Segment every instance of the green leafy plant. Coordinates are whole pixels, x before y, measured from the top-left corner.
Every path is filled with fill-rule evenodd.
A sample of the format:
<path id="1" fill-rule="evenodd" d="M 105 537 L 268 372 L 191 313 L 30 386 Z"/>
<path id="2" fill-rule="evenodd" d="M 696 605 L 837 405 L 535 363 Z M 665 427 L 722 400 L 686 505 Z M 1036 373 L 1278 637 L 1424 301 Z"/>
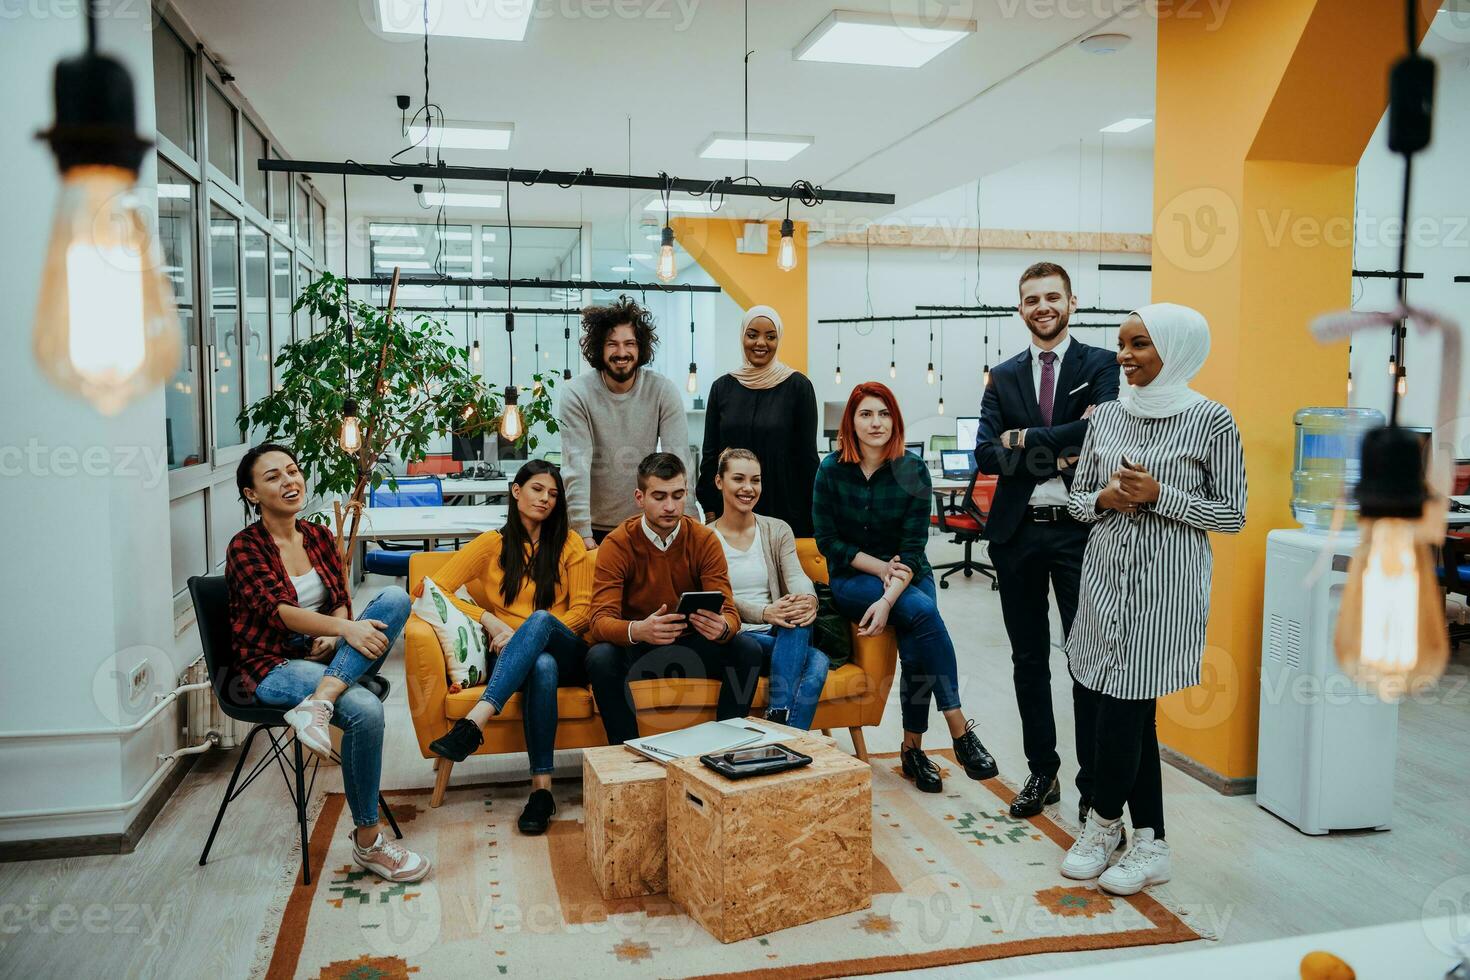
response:
<path id="1" fill-rule="evenodd" d="M 291 447 L 318 497 L 345 495 L 348 502 L 335 504 L 337 542 L 344 569 L 354 546 L 368 488 L 395 484 L 388 455 L 408 463 L 424 460 L 432 441 L 452 434 L 494 436 L 504 397 L 471 366 L 469 348 L 451 343 L 446 325 L 420 313 L 409 324 L 393 314 L 393 294 L 386 310 L 348 297 L 346 281 L 327 272 L 301 292 L 292 310 L 316 317 L 323 327 L 316 335 L 285 345 L 275 363 L 280 387 L 240 412 L 240 425 Z M 533 387 L 520 398 L 525 431 L 518 443 L 534 450 L 539 440 L 532 430 L 538 425 L 551 434 L 557 431 L 550 394 L 555 375 L 535 374 Z M 361 430 L 361 448 L 352 454 L 341 447 L 344 406 L 355 401 Z"/>

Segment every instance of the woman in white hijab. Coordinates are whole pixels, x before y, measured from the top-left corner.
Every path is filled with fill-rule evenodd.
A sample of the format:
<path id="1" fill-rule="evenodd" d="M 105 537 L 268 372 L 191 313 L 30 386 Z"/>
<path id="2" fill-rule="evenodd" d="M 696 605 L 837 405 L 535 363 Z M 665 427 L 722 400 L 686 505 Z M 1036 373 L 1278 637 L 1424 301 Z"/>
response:
<path id="1" fill-rule="evenodd" d="M 1155 699 L 1199 683 L 1209 606 L 1212 557 L 1207 532 L 1235 533 L 1244 525 L 1247 493 L 1239 433 L 1230 411 L 1189 387 L 1211 349 L 1208 324 L 1198 310 L 1163 302 L 1141 308 L 1123 321 L 1118 334 L 1118 360 L 1122 375 L 1118 401 L 1097 406 L 1081 449 L 1068 506 L 1075 519 L 1093 523 L 1083 561 L 1079 607 L 1067 643 L 1079 745 L 1093 744 L 1093 759 L 1079 759 L 1083 828 L 1062 864 L 1062 874 L 1073 879 L 1098 878 L 1103 889 L 1125 895 L 1170 879 L 1170 853 L 1164 835 L 1161 777 L 1155 721 Z M 1134 829 L 1131 843 L 1123 833 L 1122 814 L 1126 803 Z M 1126 845 L 1126 853 L 1109 868 L 1113 853 Z"/>
<path id="2" fill-rule="evenodd" d="M 710 520 L 723 513 L 723 498 L 714 481 L 721 452 L 737 447 L 753 451 L 761 463 L 763 484 L 755 512 L 787 522 L 797 537 L 812 537 L 812 492 L 817 466 L 817 406 L 814 389 L 807 377 L 779 360 L 778 353 L 783 333 L 782 319 L 774 308 L 758 304 L 745 312 L 740 331 L 742 367 L 715 380 L 710 389 L 705 423 L 701 465 L 695 494 Z"/>

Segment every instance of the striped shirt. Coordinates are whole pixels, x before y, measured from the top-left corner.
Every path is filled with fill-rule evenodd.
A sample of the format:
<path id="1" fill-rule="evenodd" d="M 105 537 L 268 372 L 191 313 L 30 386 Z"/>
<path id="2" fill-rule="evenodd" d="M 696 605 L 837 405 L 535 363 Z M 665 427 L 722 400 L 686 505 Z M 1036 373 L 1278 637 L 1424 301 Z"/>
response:
<path id="1" fill-rule="evenodd" d="M 1084 554 L 1078 610 L 1066 645 L 1072 673 L 1083 686 L 1122 699 L 1155 698 L 1199 683 L 1211 588 L 1212 552 L 1206 532 L 1235 533 L 1244 525 L 1247 496 L 1246 478 L 1238 429 L 1226 407 L 1207 399 L 1167 419 L 1141 419 L 1128 414 L 1117 401 L 1101 404 L 1095 411 L 1080 453 L 1068 508 L 1077 520 L 1095 523 Z M 1096 512 L 1097 496 L 1121 465 L 1123 456 L 1148 470 L 1160 484 L 1160 498 L 1131 517 L 1112 510 Z"/>

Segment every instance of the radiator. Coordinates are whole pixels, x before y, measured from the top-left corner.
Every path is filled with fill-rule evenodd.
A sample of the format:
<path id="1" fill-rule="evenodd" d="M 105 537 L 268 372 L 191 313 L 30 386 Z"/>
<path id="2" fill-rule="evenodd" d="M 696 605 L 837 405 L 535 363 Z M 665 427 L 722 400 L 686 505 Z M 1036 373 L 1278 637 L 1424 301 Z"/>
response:
<path id="1" fill-rule="evenodd" d="M 187 692 L 185 696 L 185 741 L 187 745 L 198 745 L 212 732 L 218 737 L 218 748 L 229 749 L 236 747 L 249 731 L 250 725 L 235 720 L 224 714 L 212 688 Z M 209 680 L 207 665 L 202 657 L 185 670 L 185 683 L 200 683 Z"/>

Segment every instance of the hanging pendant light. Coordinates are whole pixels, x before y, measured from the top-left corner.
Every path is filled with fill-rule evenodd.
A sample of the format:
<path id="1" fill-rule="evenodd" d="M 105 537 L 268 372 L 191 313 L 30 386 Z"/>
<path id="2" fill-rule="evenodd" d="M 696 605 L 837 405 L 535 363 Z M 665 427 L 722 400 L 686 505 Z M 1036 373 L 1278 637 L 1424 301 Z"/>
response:
<path id="1" fill-rule="evenodd" d="M 939 377 L 939 389 L 937 407 L 937 414 L 941 415 L 945 415 L 945 407 L 943 393 L 943 374 L 941 370 Z M 943 324 L 941 324 L 941 362 L 943 359 Z M 931 358 L 932 360 L 933 337 L 932 320 L 930 337 L 931 351 Z M 932 363 L 931 365 L 931 384 L 932 382 Z"/>
<path id="2" fill-rule="evenodd" d="M 890 379 L 896 379 L 897 374 L 896 367 L 896 328 L 890 323 L 890 340 L 891 352 L 890 369 L 889 373 Z"/>
<path id="3" fill-rule="evenodd" d="M 482 362 L 482 357 L 481 346 L 479 340 L 475 339 L 472 344 L 471 351 L 471 362 L 475 367 L 479 367 Z"/>
<path id="4" fill-rule="evenodd" d="M 514 442 L 520 439 L 524 431 L 523 419 L 518 403 L 518 389 L 513 383 L 507 385 L 504 391 L 504 405 L 498 429 L 500 436 L 510 442 Z M 514 312 L 506 311 L 505 322 L 512 364 L 514 361 L 513 344 L 514 322 Z"/>
<path id="5" fill-rule="evenodd" d="M 840 337 L 841 326 L 837 324 L 836 333 L 836 350 L 834 360 L 835 371 L 834 372 L 834 383 L 838 385 L 842 384 L 842 373 L 840 363 L 841 350 Z"/>
<path id="6" fill-rule="evenodd" d="M 663 282 L 670 282 L 677 276 L 677 268 L 674 250 L 674 235 L 671 227 L 666 224 L 662 230 L 661 243 L 656 269 L 656 277 Z"/>
<path id="7" fill-rule="evenodd" d="M 933 358 L 934 341 L 933 324 L 931 319 L 929 334 L 929 360 L 926 372 L 926 383 L 932 386 L 935 382 L 935 370 Z"/>
<path id="8" fill-rule="evenodd" d="M 695 357 L 695 328 L 694 295 L 691 291 L 689 295 L 690 307 L 690 353 L 691 359 L 686 386 L 686 390 L 693 395 L 698 389 L 697 364 Z"/>
<path id="9" fill-rule="evenodd" d="M 1407 390 L 1406 372 L 1401 371 L 1398 375 L 1396 383 L 1396 391 L 1398 395 L 1402 397 L 1406 394 Z"/>
<path id="10" fill-rule="evenodd" d="M 564 380 L 569 380 L 573 377 L 570 368 L 570 357 L 569 353 L 570 339 L 570 327 L 564 314 L 564 326 L 563 330 L 564 338 L 564 368 L 562 374 Z"/>
<path id="11" fill-rule="evenodd" d="M 135 189 L 140 164 L 150 143 L 137 137 L 133 82 L 122 62 L 96 52 L 96 4 L 86 3 L 87 46 L 83 53 L 58 63 L 54 77 L 55 123 L 40 136 L 50 144 L 63 180 L 42 273 L 33 332 L 33 350 L 42 373 L 58 388 L 86 399 L 102 414 L 115 415 L 127 402 L 164 383 L 178 368 L 181 352 L 179 322 L 143 197 Z"/>
<path id="12" fill-rule="evenodd" d="M 780 226 L 780 241 L 777 258 L 777 266 L 781 271 L 790 272 L 796 268 L 797 262 L 794 240 L 794 223 L 789 217 L 789 197 L 788 200 L 788 215 L 782 222 Z"/>
<path id="13" fill-rule="evenodd" d="M 362 432 L 357 401 L 349 397 L 344 403 L 342 421 L 339 433 L 339 444 L 346 453 L 354 454 L 362 448 Z"/>

